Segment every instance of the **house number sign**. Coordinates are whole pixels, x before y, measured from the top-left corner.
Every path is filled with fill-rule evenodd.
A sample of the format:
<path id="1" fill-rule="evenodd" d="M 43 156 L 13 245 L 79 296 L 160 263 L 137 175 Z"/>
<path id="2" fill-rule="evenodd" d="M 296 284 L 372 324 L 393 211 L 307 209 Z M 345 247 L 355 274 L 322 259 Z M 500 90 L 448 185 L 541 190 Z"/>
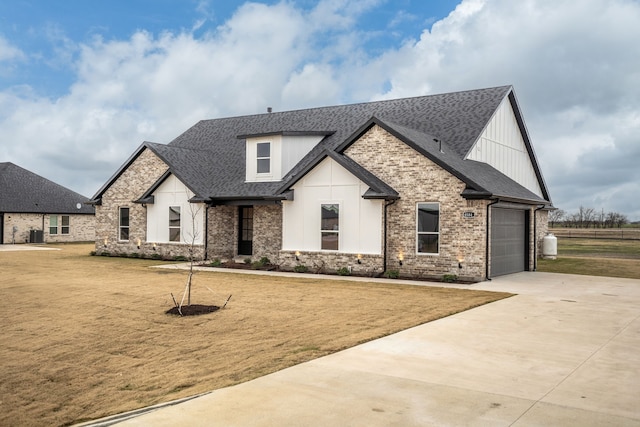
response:
<path id="1" fill-rule="evenodd" d="M 465 211 L 467 212 L 463 212 L 463 217 L 468 219 L 469 218 L 474 218 L 475 216 L 475 212 L 469 211 Z"/>

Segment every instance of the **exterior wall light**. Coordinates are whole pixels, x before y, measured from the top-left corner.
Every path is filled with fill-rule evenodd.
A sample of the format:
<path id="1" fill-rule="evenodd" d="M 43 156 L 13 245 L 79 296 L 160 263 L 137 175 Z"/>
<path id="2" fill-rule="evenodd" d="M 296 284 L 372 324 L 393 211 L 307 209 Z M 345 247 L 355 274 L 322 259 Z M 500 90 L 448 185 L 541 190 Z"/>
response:
<path id="1" fill-rule="evenodd" d="M 295 254 L 295 260 L 298 261 L 299 261 L 300 252 L 298 251 L 296 251 Z"/>
<path id="2" fill-rule="evenodd" d="M 458 258 L 458 268 L 461 269 L 463 268 L 462 263 L 463 261 L 464 263 L 464 258 Z"/>
<path id="3" fill-rule="evenodd" d="M 138 239 L 137 242 L 137 249 L 140 249 L 141 245 L 141 239 Z"/>
<path id="4" fill-rule="evenodd" d="M 360 264 L 362 263 L 362 256 L 363 255 L 359 254 L 357 256 L 357 263 Z"/>
<path id="5" fill-rule="evenodd" d="M 104 238 L 104 242 L 102 243 L 104 243 L 104 247 L 106 248 L 108 243 L 108 239 L 106 238 Z"/>
<path id="6" fill-rule="evenodd" d="M 404 265 L 403 264 L 404 257 L 402 252 L 400 252 L 398 256 L 398 261 L 400 266 Z"/>
<path id="7" fill-rule="evenodd" d="M 153 249 L 155 252 L 157 247 L 156 243 L 153 243 Z"/>

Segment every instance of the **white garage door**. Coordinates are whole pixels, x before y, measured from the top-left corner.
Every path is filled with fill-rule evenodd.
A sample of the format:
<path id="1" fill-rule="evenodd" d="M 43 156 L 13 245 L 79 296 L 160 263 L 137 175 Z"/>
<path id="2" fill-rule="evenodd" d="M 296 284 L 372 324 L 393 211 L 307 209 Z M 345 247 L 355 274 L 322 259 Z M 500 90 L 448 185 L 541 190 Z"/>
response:
<path id="1" fill-rule="evenodd" d="M 526 220 L 526 211 L 514 209 L 492 208 L 491 221 L 491 276 L 496 276 L 524 271 L 528 263 L 527 233 Z"/>

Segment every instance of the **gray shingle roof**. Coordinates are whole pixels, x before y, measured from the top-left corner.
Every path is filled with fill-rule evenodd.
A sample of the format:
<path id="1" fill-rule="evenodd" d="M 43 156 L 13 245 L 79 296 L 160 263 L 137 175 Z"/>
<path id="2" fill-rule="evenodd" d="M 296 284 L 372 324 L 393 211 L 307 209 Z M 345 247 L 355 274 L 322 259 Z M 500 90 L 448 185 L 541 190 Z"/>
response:
<path id="1" fill-rule="evenodd" d="M 272 198 L 287 189 L 282 186 L 294 182 L 329 152 L 340 153 L 375 121 L 467 183 L 468 195 L 499 195 L 525 201 L 538 202 L 543 200 L 488 165 L 463 159 L 482 133 L 502 101 L 509 96 L 524 134 L 546 200 L 550 201 L 510 85 L 492 88 L 400 99 L 226 118 L 200 121 L 166 145 L 149 143 L 142 144 L 166 162 L 170 170 L 200 198 L 215 200 L 253 199 Z M 310 134 L 326 135 L 280 182 L 245 182 L 245 138 L 250 135 L 285 134 Z M 372 188 L 371 195 L 393 197 L 394 190 L 354 162 L 351 170 L 376 183 L 378 190 Z M 433 139 L 439 139 L 446 148 L 442 154 L 434 146 Z M 93 197 L 98 200 L 108 183 Z M 345 162 L 353 162 L 344 156 Z"/>
<path id="2" fill-rule="evenodd" d="M 9 162 L 0 163 L 0 212 L 11 213 L 72 214 L 94 214 L 94 208 L 85 204 L 89 199 L 60 185 Z M 76 208 L 78 203 L 82 204 L 80 209 Z"/>

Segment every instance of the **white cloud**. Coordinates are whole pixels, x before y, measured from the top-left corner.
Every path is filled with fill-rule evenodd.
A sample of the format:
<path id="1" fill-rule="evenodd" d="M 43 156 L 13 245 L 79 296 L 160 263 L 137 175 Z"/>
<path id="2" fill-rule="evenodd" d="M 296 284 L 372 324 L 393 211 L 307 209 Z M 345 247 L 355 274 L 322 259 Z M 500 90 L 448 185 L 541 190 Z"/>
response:
<path id="1" fill-rule="evenodd" d="M 566 210 L 597 203 L 622 209 L 634 219 L 640 219 L 639 197 L 620 197 L 638 190 L 637 162 L 639 129 L 637 107 L 640 103 L 640 3 L 628 0 L 520 0 L 463 0 L 451 14 L 423 32 L 420 37 L 374 57 L 365 47 L 374 35 L 360 30 L 357 19 L 382 1 L 323 0 L 307 11 L 288 1 L 270 5 L 247 2 L 217 29 L 204 33 L 202 20 L 180 33 L 152 34 L 141 30 L 126 40 L 103 40 L 98 37 L 78 45 L 56 33 L 62 60 L 72 59 L 77 78 L 67 94 L 55 100 L 41 97 L 27 86 L 13 87 L 0 93 L 0 121 L 4 140 L 20 142 L 0 145 L 0 159 L 12 161 L 91 196 L 143 140 L 168 142 L 200 119 L 263 112 L 270 106 L 277 110 L 514 84 L 555 204 Z M 0 67 L 25 59 L 25 54 L 0 37 Z M 213 20 L 210 3 L 202 0 L 197 6 L 203 20 Z M 583 184 L 596 174 L 607 187 Z M 393 22 L 381 24 L 381 31 Z"/>
<path id="2" fill-rule="evenodd" d="M 636 111 L 640 101 L 640 47 L 637 42 L 640 38 L 640 4 L 634 1 L 622 0 L 587 0 L 579 2 L 564 0 L 527 0 L 516 2 L 508 0 L 469 0 L 461 3 L 450 16 L 433 25 L 431 31 L 424 31 L 421 38 L 385 55 L 380 61 L 398 65 L 390 71 L 391 89 L 380 96 L 387 98 L 410 96 L 426 93 L 510 84 L 514 85 L 554 200 L 559 207 L 572 211 L 582 204 L 598 208 L 597 203 L 607 200 L 607 206 L 615 206 L 610 198 L 592 197 L 587 189 L 582 200 L 577 197 L 583 184 L 586 160 L 593 160 L 605 174 L 632 155 L 636 162 L 640 161 L 638 154 L 622 149 L 621 137 L 623 133 L 636 135 L 635 140 L 638 145 L 637 121 L 630 118 L 629 111 Z M 624 200 L 636 198 L 620 189 L 632 187 L 637 175 L 622 173 L 607 181 L 609 194 L 627 195 Z M 633 219 L 640 219 L 640 201 L 626 203 L 626 210 Z"/>

